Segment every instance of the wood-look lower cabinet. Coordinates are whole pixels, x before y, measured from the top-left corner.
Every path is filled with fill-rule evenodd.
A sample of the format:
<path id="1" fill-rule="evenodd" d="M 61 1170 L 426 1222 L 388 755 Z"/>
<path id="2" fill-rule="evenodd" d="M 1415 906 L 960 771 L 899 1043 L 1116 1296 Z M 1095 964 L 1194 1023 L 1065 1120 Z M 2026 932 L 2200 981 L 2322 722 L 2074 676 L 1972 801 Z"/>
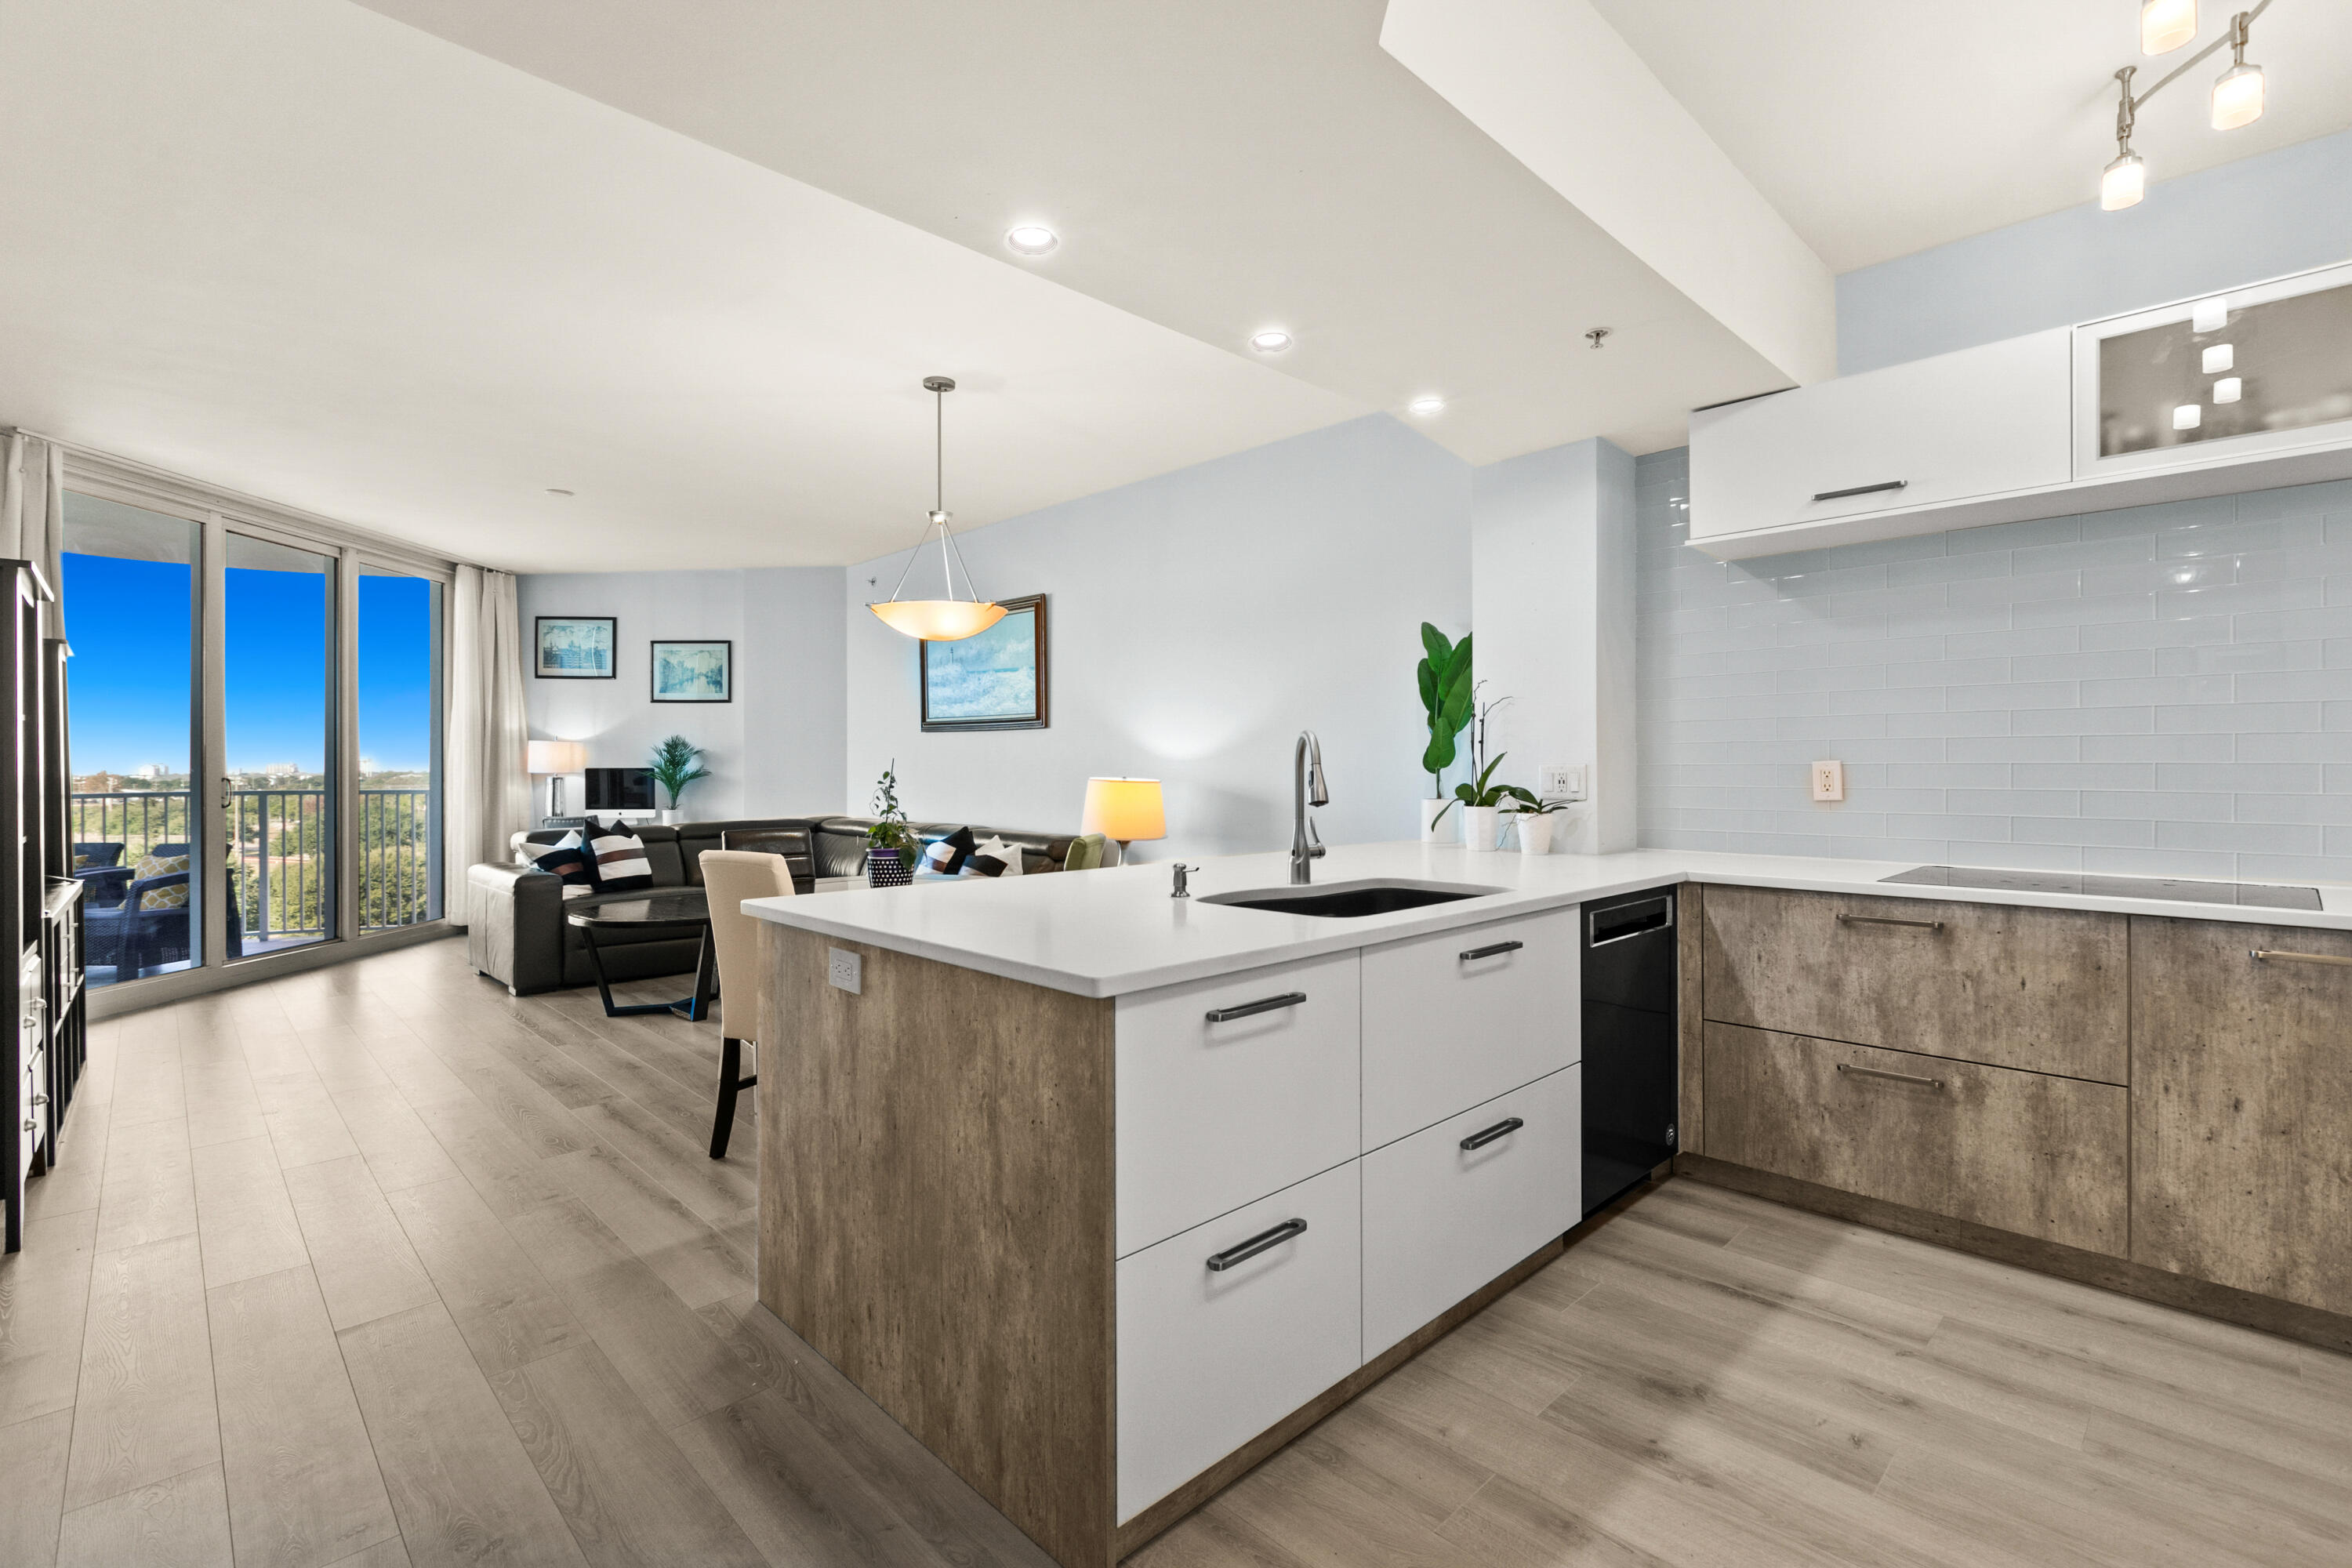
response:
<path id="1" fill-rule="evenodd" d="M 2137 917 L 2132 921 L 2134 1204 L 2131 1256 L 2136 1262 L 2339 1313 L 2352 1314 L 2352 932 Z"/>
<path id="2" fill-rule="evenodd" d="M 2116 1084 L 2128 1081 L 2126 916 L 1902 897 L 1874 897 L 1711 885 L 1704 897 L 1704 1011 L 1710 1020 Z"/>
<path id="3" fill-rule="evenodd" d="M 1829 1187 L 2084 1249 L 2121 1256 L 2126 1244 L 2128 1091 L 2118 1087 L 1709 1022 L 1704 1034 L 1711 1157 Z"/>

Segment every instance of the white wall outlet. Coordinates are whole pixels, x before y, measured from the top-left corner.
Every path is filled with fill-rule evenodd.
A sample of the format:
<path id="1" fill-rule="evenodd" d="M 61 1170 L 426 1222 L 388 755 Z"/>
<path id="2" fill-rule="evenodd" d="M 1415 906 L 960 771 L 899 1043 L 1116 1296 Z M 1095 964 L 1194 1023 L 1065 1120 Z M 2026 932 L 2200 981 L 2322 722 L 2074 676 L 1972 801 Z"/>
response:
<path id="1" fill-rule="evenodd" d="M 1541 770 L 1538 794 L 1547 800 L 1582 801 L 1587 795 L 1587 770 L 1581 766 L 1549 765 Z"/>
<path id="2" fill-rule="evenodd" d="M 854 994 L 861 994 L 861 957 L 857 953 L 835 948 L 829 950 L 827 974 L 829 984 L 834 987 Z"/>
<path id="3" fill-rule="evenodd" d="M 1843 802 L 1845 798 L 1845 781 L 1842 762 L 1831 760 L 1812 762 L 1810 770 L 1811 799 L 1816 802 Z"/>

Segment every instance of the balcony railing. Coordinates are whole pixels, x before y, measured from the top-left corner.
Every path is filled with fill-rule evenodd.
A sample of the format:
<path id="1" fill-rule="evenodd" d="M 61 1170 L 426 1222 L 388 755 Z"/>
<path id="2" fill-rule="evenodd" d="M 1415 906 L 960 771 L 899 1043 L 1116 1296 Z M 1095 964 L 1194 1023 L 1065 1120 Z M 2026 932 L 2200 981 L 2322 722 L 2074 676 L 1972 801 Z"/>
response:
<path id="1" fill-rule="evenodd" d="M 228 844 L 245 952 L 320 939 L 327 934 L 328 792 L 301 789 L 239 789 L 229 793 Z M 430 918 L 432 849 L 431 791 L 362 789 L 358 799 L 361 927 L 365 931 L 417 924 Z M 70 796 L 69 830 L 74 843 L 122 843 L 121 865 L 131 866 L 159 847 L 191 844 L 186 791 L 75 793 Z"/>

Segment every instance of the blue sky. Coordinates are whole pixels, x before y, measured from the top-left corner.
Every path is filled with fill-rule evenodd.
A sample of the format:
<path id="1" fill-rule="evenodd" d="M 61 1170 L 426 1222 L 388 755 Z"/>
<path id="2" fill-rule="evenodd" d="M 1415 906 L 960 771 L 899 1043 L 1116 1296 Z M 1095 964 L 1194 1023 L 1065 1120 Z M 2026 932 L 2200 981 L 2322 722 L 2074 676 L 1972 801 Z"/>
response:
<path id="1" fill-rule="evenodd" d="M 131 773 L 150 762 L 184 773 L 189 758 L 191 603 L 188 565 L 68 553 L 63 558 L 65 611 L 74 656 L 69 666 L 72 767 L 77 773 Z M 328 616 L 323 579 L 310 574 L 232 568 L 226 573 L 227 763 L 233 773 L 290 761 L 308 773 L 320 770 L 324 757 Z M 430 587 L 424 578 L 363 576 L 359 583 L 359 750 L 383 769 L 425 768 L 430 754 Z"/>

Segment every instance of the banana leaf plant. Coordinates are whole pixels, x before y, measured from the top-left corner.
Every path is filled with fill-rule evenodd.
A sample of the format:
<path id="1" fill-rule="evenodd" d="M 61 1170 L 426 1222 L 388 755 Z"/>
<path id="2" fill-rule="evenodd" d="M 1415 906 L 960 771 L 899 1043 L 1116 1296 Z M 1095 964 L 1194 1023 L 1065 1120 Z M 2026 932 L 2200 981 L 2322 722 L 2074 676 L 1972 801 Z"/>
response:
<path id="1" fill-rule="evenodd" d="M 1422 766 L 1433 775 L 1432 797 L 1442 793 L 1441 773 L 1457 759 L 1456 739 L 1473 717 L 1472 637 L 1468 635 L 1454 644 L 1433 624 L 1423 623 L 1420 628 L 1425 654 L 1415 670 L 1420 694 L 1425 711 L 1429 734 Z"/>

